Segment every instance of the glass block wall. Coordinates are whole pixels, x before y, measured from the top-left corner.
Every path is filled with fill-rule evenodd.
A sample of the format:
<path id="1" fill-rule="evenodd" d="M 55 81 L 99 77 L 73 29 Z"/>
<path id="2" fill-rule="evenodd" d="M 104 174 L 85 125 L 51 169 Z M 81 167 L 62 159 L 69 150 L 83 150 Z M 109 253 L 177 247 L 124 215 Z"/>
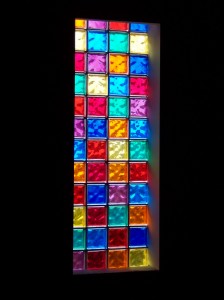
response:
<path id="1" fill-rule="evenodd" d="M 151 104 L 152 89 L 150 79 L 151 69 L 149 36 L 150 38 L 150 24 L 138 23 L 87 20 L 75 19 L 74 85 L 74 194 L 73 217 L 73 273 L 92 272 L 125 271 L 139 269 L 148 269 L 152 267 L 151 250 L 152 241 L 151 228 L 153 222 L 150 209 L 153 200 L 150 182 L 152 178 L 151 165 L 151 133 L 150 118 L 152 113 Z"/>

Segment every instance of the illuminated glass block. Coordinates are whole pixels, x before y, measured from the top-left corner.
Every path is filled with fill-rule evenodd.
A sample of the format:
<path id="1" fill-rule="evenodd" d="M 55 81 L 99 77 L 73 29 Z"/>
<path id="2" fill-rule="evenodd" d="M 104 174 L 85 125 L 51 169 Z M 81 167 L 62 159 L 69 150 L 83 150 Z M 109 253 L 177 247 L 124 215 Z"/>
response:
<path id="1" fill-rule="evenodd" d="M 130 33 L 130 53 L 143 54 L 149 54 L 149 42 L 148 35 L 146 34 L 140 34 Z"/>
<path id="2" fill-rule="evenodd" d="M 130 101 L 130 116 L 135 117 L 147 117 L 148 115 L 148 104 L 146 99 L 141 99 L 131 98 Z"/>
<path id="3" fill-rule="evenodd" d="M 81 270 L 85 269 L 85 255 L 84 251 L 73 251 L 73 268 L 74 272 L 76 270 Z"/>
<path id="4" fill-rule="evenodd" d="M 129 230 L 129 247 L 147 247 L 148 245 L 149 240 L 148 235 L 148 228 L 146 227 L 130 227 Z"/>
<path id="5" fill-rule="evenodd" d="M 110 140 L 108 141 L 109 145 L 109 160 L 128 160 L 128 141 L 126 140 Z"/>
<path id="6" fill-rule="evenodd" d="M 131 23 L 130 26 L 130 31 L 137 32 L 148 32 L 149 30 L 149 25 L 147 24 Z"/>
<path id="7" fill-rule="evenodd" d="M 106 268 L 107 261 L 106 256 L 106 251 L 88 251 L 87 254 L 87 269 L 90 270 L 101 270 Z"/>
<path id="8" fill-rule="evenodd" d="M 149 131 L 148 120 L 146 119 L 131 119 L 130 122 L 130 138 L 143 138 L 147 139 L 149 136 Z"/>
<path id="9" fill-rule="evenodd" d="M 73 227 L 85 227 L 86 225 L 86 220 L 85 207 L 81 206 L 77 206 L 73 207 Z"/>
<path id="10" fill-rule="evenodd" d="M 109 187 L 109 203 L 110 205 L 115 204 L 127 204 L 128 194 L 128 189 L 126 184 L 110 184 Z"/>
<path id="11" fill-rule="evenodd" d="M 151 193 L 148 184 L 129 184 L 129 203 L 132 204 L 151 204 Z"/>
<path id="12" fill-rule="evenodd" d="M 106 159 L 107 152 L 106 145 L 107 142 L 104 140 L 105 141 L 93 140 L 88 140 L 87 145 L 87 158 L 90 159 Z"/>
<path id="13" fill-rule="evenodd" d="M 87 180 L 93 182 L 105 182 L 107 180 L 106 165 L 105 163 L 101 163 L 95 162 L 97 163 L 87 163 Z"/>
<path id="14" fill-rule="evenodd" d="M 147 141 L 141 141 L 131 140 L 130 142 L 129 140 L 130 154 L 130 160 L 150 160 L 149 154 L 150 154 L 149 150 L 149 146 Z"/>
<path id="15" fill-rule="evenodd" d="M 110 32 L 109 35 L 109 51 L 112 52 L 122 53 L 126 53 L 129 51 L 128 38 L 128 33 L 120 33 Z"/>
<path id="16" fill-rule="evenodd" d="M 106 138 L 107 136 L 107 123 L 106 119 L 88 119 L 87 121 L 88 137 L 102 138 Z"/>
<path id="17" fill-rule="evenodd" d="M 83 96 L 75 96 L 74 99 L 74 115 L 77 116 L 85 116 L 85 101 Z"/>
<path id="18" fill-rule="evenodd" d="M 76 30 L 75 33 L 75 50 L 78 51 L 86 51 L 86 31 L 82 30 Z"/>
<path id="19" fill-rule="evenodd" d="M 88 51 L 93 51 L 98 52 L 96 51 L 102 52 L 106 52 L 107 50 L 107 43 L 108 35 L 106 32 L 92 31 L 88 31 Z"/>
<path id="20" fill-rule="evenodd" d="M 129 249 L 129 267 L 146 267 L 150 265 L 149 262 L 149 253 L 147 248 L 141 248 L 137 249 Z"/>
<path id="21" fill-rule="evenodd" d="M 83 185 L 74 185 L 74 190 L 73 203 L 77 205 L 77 204 L 84 205 L 85 203 L 85 186 Z"/>
<path id="22" fill-rule="evenodd" d="M 121 250 L 109 250 L 108 253 L 108 268 L 111 269 L 120 269 L 127 268 L 128 264 L 128 250 L 123 249 Z"/>
<path id="23" fill-rule="evenodd" d="M 88 97 L 88 116 L 102 116 L 106 117 L 107 111 L 106 98 L 104 97 Z"/>
<path id="24" fill-rule="evenodd" d="M 103 21 L 97 21 L 89 20 L 88 23 L 88 28 L 91 29 L 97 29 L 106 30 L 107 28 L 107 22 Z"/>
<path id="25" fill-rule="evenodd" d="M 84 229 L 73 229 L 73 250 L 85 250 L 85 233 Z"/>
<path id="26" fill-rule="evenodd" d="M 84 119 L 81 119 L 75 118 L 74 123 L 74 137 L 85 137 L 85 123 Z"/>
<path id="27" fill-rule="evenodd" d="M 140 163 L 131 163 L 129 164 L 130 172 L 130 181 L 147 181 L 148 177 L 148 167 L 147 163 L 142 163 L 138 162 Z"/>
<path id="28" fill-rule="evenodd" d="M 87 249 L 106 249 L 107 245 L 107 229 L 105 228 L 88 228 L 87 231 Z"/>
<path id="29" fill-rule="evenodd" d="M 111 248 L 117 248 L 121 247 L 126 248 L 128 247 L 128 231 L 127 227 L 123 227 L 125 228 L 109 228 L 108 233 L 108 247 Z"/>
<path id="30" fill-rule="evenodd" d="M 149 72 L 150 70 L 149 65 L 149 61 L 148 56 L 131 55 L 130 58 L 130 74 L 138 75 L 150 75 Z"/>
<path id="31" fill-rule="evenodd" d="M 128 224 L 128 206 L 126 205 L 120 205 L 118 206 L 109 206 L 108 209 L 108 213 L 109 217 L 108 222 L 108 226 L 127 226 Z"/>
<path id="32" fill-rule="evenodd" d="M 87 204 L 90 205 L 101 205 L 106 204 L 107 200 L 107 193 L 106 186 L 102 184 L 95 185 L 93 184 L 88 184 L 87 187 Z"/>
<path id="33" fill-rule="evenodd" d="M 109 119 L 109 137 L 112 138 L 127 138 L 128 136 L 128 120 L 126 119 Z"/>
<path id="34" fill-rule="evenodd" d="M 83 162 L 75 162 L 74 165 L 74 182 L 85 182 L 85 163 Z"/>
<path id="35" fill-rule="evenodd" d="M 76 19 L 75 22 L 75 28 L 81 28 L 85 29 L 86 27 L 86 20 L 78 19 Z"/>
<path id="36" fill-rule="evenodd" d="M 74 160 L 85 160 L 86 158 L 86 144 L 85 140 L 78 140 L 77 138 L 74 142 Z"/>
<path id="37" fill-rule="evenodd" d="M 85 72 L 85 54 L 80 52 L 75 52 L 75 61 L 74 65 L 75 67 L 75 71 L 80 72 Z"/>
<path id="38" fill-rule="evenodd" d="M 96 95 L 98 96 L 103 95 L 107 95 L 108 93 L 108 78 L 106 75 L 102 75 L 90 74 L 92 75 L 88 75 L 88 94 L 91 95 Z"/>
<path id="39" fill-rule="evenodd" d="M 126 55 L 110 54 L 109 57 L 109 71 L 110 73 L 114 73 L 127 74 L 128 72 L 128 56 Z"/>
<path id="40" fill-rule="evenodd" d="M 74 91 L 75 94 L 85 94 L 86 92 L 86 76 L 83 74 L 75 74 L 75 78 Z"/>
<path id="41" fill-rule="evenodd" d="M 126 163 L 109 163 L 108 166 L 109 170 L 108 175 L 109 178 L 107 179 L 111 182 L 127 182 L 128 180 L 128 164 Z"/>
<path id="42" fill-rule="evenodd" d="M 105 68 L 107 67 L 106 60 L 107 56 L 104 54 L 88 54 L 88 72 L 93 72 L 102 73 L 106 73 L 107 69 Z"/>
<path id="43" fill-rule="evenodd" d="M 109 22 L 109 28 L 110 30 L 123 31 L 128 31 L 129 27 L 129 23 L 125 22 Z"/>
<path id="44" fill-rule="evenodd" d="M 148 77 L 130 77 L 130 95 L 134 95 L 132 96 L 139 95 L 144 96 L 151 95 L 150 92 L 149 82 Z"/>
<path id="45" fill-rule="evenodd" d="M 91 206 L 87 208 L 87 221 L 88 227 L 101 227 L 101 226 L 105 227 L 107 224 L 107 211 L 105 206 Z"/>
<path id="46" fill-rule="evenodd" d="M 137 205 L 131 206 L 130 204 L 129 209 L 129 225 L 147 225 L 148 221 L 148 209 L 146 205 L 142 206 Z"/>
<path id="47" fill-rule="evenodd" d="M 129 92 L 129 80 L 127 76 L 116 76 L 113 75 L 109 76 L 109 94 L 111 95 L 124 96 L 128 96 Z"/>
<path id="48" fill-rule="evenodd" d="M 109 116 L 112 117 L 128 117 L 128 98 L 109 97 Z"/>

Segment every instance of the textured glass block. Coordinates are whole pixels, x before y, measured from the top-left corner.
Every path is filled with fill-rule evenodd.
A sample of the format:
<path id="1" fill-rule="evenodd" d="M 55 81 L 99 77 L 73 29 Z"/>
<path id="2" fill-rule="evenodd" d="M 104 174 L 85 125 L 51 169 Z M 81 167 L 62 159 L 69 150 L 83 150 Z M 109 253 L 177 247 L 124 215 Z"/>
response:
<path id="1" fill-rule="evenodd" d="M 106 127 L 107 122 L 106 119 L 88 119 L 87 121 L 88 137 L 93 137 L 100 138 L 98 137 L 105 138 L 107 137 L 107 125 Z"/>
<path id="2" fill-rule="evenodd" d="M 78 19 L 76 19 L 75 22 L 75 28 L 81 28 L 85 29 L 86 27 L 86 20 Z"/>
<path id="3" fill-rule="evenodd" d="M 85 250 L 85 233 L 84 229 L 73 229 L 73 250 Z"/>
<path id="4" fill-rule="evenodd" d="M 128 160 L 128 141 L 126 140 L 110 140 L 108 141 L 109 145 L 109 160 Z"/>
<path id="5" fill-rule="evenodd" d="M 86 76 L 83 74 L 75 74 L 75 78 L 74 91 L 75 94 L 85 94 L 86 92 Z"/>
<path id="6" fill-rule="evenodd" d="M 80 52 L 75 52 L 75 62 L 74 64 L 76 73 L 77 72 L 84 72 L 85 70 L 85 54 Z"/>
<path id="7" fill-rule="evenodd" d="M 86 51 L 86 31 L 82 30 L 76 30 L 75 33 L 75 50 L 78 51 Z"/>
<path id="8" fill-rule="evenodd" d="M 142 248 L 138 249 L 130 249 L 129 252 L 129 267 L 145 267 L 149 266 L 149 253 L 147 248 Z"/>
<path id="9" fill-rule="evenodd" d="M 128 267 L 128 250 L 123 249 L 121 250 L 109 250 L 108 253 L 108 268 L 111 269 L 123 269 Z"/>
<path id="10" fill-rule="evenodd" d="M 80 206 L 77 206 L 73 207 L 73 227 L 85 227 L 86 225 L 86 220 L 85 207 Z"/>
<path id="11" fill-rule="evenodd" d="M 130 172 L 130 181 L 147 181 L 148 177 L 148 167 L 147 163 L 142 163 L 138 162 L 140 163 L 131 163 L 129 164 Z"/>
<path id="12" fill-rule="evenodd" d="M 83 162 L 75 162 L 74 165 L 74 182 L 85 182 L 85 163 Z"/>
<path id="13" fill-rule="evenodd" d="M 148 245 L 148 231 L 147 227 L 130 227 L 129 230 L 129 246 L 132 247 L 147 247 Z"/>
<path id="14" fill-rule="evenodd" d="M 149 71 L 150 71 L 149 65 L 149 61 L 148 56 L 144 56 L 132 55 L 130 57 L 130 74 L 143 75 L 150 75 Z"/>
<path id="15" fill-rule="evenodd" d="M 108 221 L 108 226 L 127 226 L 128 224 L 128 206 L 126 205 L 121 205 L 117 206 L 109 206 L 108 209 L 109 218 Z"/>
<path id="16" fill-rule="evenodd" d="M 88 94 L 91 95 L 96 95 L 98 96 L 103 95 L 107 95 L 108 93 L 108 77 L 105 75 L 97 75 L 91 74 L 93 75 L 88 75 Z"/>
<path id="17" fill-rule="evenodd" d="M 106 98 L 104 97 L 88 97 L 88 116 L 102 116 L 106 117 L 107 109 L 106 102 Z"/>
<path id="18" fill-rule="evenodd" d="M 107 229 L 105 228 L 88 228 L 87 231 L 87 249 L 106 249 L 107 243 Z"/>
<path id="19" fill-rule="evenodd" d="M 148 207 L 146 205 L 142 206 L 137 205 L 131 206 L 130 204 L 129 209 L 129 225 L 147 225 L 148 223 Z"/>
<path id="20" fill-rule="evenodd" d="M 128 194 L 128 189 L 126 184 L 112 184 L 110 185 L 109 186 L 109 203 L 110 205 L 115 204 L 127 204 Z"/>
<path id="21" fill-rule="evenodd" d="M 85 160 L 86 158 L 86 144 L 85 140 L 77 140 L 77 138 L 74 142 L 74 160 Z"/>
<path id="22" fill-rule="evenodd" d="M 97 182 L 105 182 L 107 180 L 106 165 L 105 163 L 100 163 L 96 162 L 98 163 L 88 163 L 87 166 L 87 179 L 88 181 Z"/>
<path id="23" fill-rule="evenodd" d="M 106 255 L 106 251 L 88 251 L 87 254 L 87 269 L 90 270 L 101 270 L 106 268 L 107 260 Z"/>
<path id="24" fill-rule="evenodd" d="M 85 137 L 85 123 L 84 119 L 80 119 L 76 118 L 74 120 L 74 137 Z"/>
<path id="25" fill-rule="evenodd" d="M 129 142 L 130 152 L 130 160 L 149 160 L 149 146 L 147 141 L 138 141 L 134 140 Z"/>
<path id="26" fill-rule="evenodd" d="M 148 32 L 149 30 L 149 26 L 148 24 L 132 23 L 130 25 L 130 31 L 137 32 Z"/>
<path id="27" fill-rule="evenodd" d="M 106 204 L 107 200 L 107 191 L 106 186 L 101 184 L 97 185 L 93 185 L 89 184 L 87 186 L 87 204 L 90 205 L 99 205 Z"/>
<path id="28" fill-rule="evenodd" d="M 127 182 L 128 180 L 128 164 L 126 163 L 109 163 L 108 166 L 109 170 L 108 175 L 108 180 L 111 182 Z"/>
<path id="29" fill-rule="evenodd" d="M 129 23 L 125 22 L 109 22 L 109 28 L 110 30 L 123 31 L 128 31 L 129 29 Z"/>
<path id="30" fill-rule="evenodd" d="M 97 140 L 88 140 L 87 145 L 87 152 L 88 150 L 87 157 L 89 159 L 106 159 L 107 152 L 106 145 L 107 142 L 105 140 L 101 141 Z"/>
<path id="31" fill-rule="evenodd" d="M 120 33 L 110 32 L 109 35 L 109 51 L 111 52 L 126 53 L 129 51 L 128 42 L 128 33 Z"/>
<path id="32" fill-rule="evenodd" d="M 143 54 L 149 54 L 149 42 L 148 35 L 146 34 L 140 34 L 130 33 L 130 53 Z"/>
<path id="33" fill-rule="evenodd" d="M 88 51 L 93 51 L 98 52 L 96 51 L 102 52 L 106 52 L 107 50 L 107 44 L 108 34 L 105 32 L 92 31 L 88 31 Z"/>
<path id="34" fill-rule="evenodd" d="M 85 203 L 85 186 L 83 185 L 74 185 L 74 192 L 73 203 L 77 205 L 77 204 L 84 205 Z"/>
<path id="35" fill-rule="evenodd" d="M 83 96 L 75 96 L 74 99 L 74 115 L 77 116 L 85 116 L 85 101 Z"/>
<path id="36" fill-rule="evenodd" d="M 106 30 L 107 28 L 107 22 L 103 21 L 97 21 L 89 20 L 88 23 L 88 28 L 91 29 L 97 29 Z"/>
<path id="37" fill-rule="evenodd" d="M 129 92 L 129 78 L 126 76 L 111 76 L 113 75 L 109 76 L 109 94 L 111 95 L 124 96 L 128 96 Z"/>
<path id="38" fill-rule="evenodd" d="M 130 138 L 145 138 L 145 139 L 149 137 L 149 129 L 148 120 L 144 119 L 133 119 L 131 120 L 130 121 Z"/>
<path id="39" fill-rule="evenodd" d="M 90 227 L 97 227 L 106 226 L 107 224 L 107 211 L 105 206 L 91 206 L 87 208 L 87 226 Z"/>
<path id="40" fill-rule="evenodd" d="M 135 117 L 147 117 L 148 115 L 148 106 L 147 99 L 141 99 L 131 98 L 130 101 L 130 116 Z"/>
<path id="41" fill-rule="evenodd" d="M 74 251 L 73 254 L 73 268 L 74 272 L 76 270 L 84 270 L 85 268 L 85 255 L 84 251 Z"/>
<path id="42" fill-rule="evenodd" d="M 129 203 L 132 204 L 151 204 L 151 195 L 150 191 L 149 186 L 148 184 L 129 184 Z"/>
<path id="43" fill-rule="evenodd" d="M 109 116 L 112 117 L 128 117 L 128 98 L 112 97 L 110 97 L 109 100 Z"/>
<path id="44" fill-rule="evenodd" d="M 128 56 L 126 55 L 110 54 L 109 57 L 109 71 L 110 73 L 114 73 L 127 74 L 128 72 Z"/>
<path id="45" fill-rule="evenodd" d="M 109 228 L 108 233 L 108 247 L 111 248 L 117 248 L 121 247 L 126 248 L 128 247 L 128 231 L 127 227 L 123 228 Z"/>
<path id="46" fill-rule="evenodd" d="M 127 138 L 128 136 L 128 120 L 126 119 L 109 119 L 109 137 L 112 138 Z"/>
<path id="47" fill-rule="evenodd" d="M 150 93 L 149 82 L 148 77 L 130 77 L 130 95 L 137 95 L 146 96 L 151 95 Z"/>
<path id="48" fill-rule="evenodd" d="M 106 55 L 104 54 L 88 54 L 88 72 L 106 73 L 107 69 L 106 66 Z"/>

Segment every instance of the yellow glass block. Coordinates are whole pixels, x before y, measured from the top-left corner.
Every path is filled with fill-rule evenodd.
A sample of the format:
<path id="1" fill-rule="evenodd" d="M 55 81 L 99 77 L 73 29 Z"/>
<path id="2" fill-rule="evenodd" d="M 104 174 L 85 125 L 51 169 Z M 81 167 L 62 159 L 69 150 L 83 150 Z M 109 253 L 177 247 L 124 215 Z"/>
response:
<path id="1" fill-rule="evenodd" d="M 128 120 L 126 119 L 110 119 L 109 122 L 109 137 L 112 138 L 127 138 L 128 136 Z"/>
<path id="2" fill-rule="evenodd" d="M 149 250 L 146 248 L 140 248 L 136 249 L 129 249 L 129 267 L 143 267 L 152 266 L 152 262 L 150 257 L 149 254 Z"/>
<path id="3" fill-rule="evenodd" d="M 147 225 L 148 223 L 148 208 L 145 204 L 145 206 L 140 206 L 136 205 L 134 206 L 129 206 L 129 225 Z"/>
<path id="4" fill-rule="evenodd" d="M 75 50 L 84 51 L 86 51 L 86 31 L 78 30 L 76 30 L 75 33 Z"/>
<path id="5" fill-rule="evenodd" d="M 109 160 L 127 160 L 128 158 L 128 141 L 126 140 L 109 140 Z"/>
<path id="6" fill-rule="evenodd" d="M 86 218 L 85 207 L 73 207 L 73 227 L 85 227 L 86 222 Z"/>
<path id="7" fill-rule="evenodd" d="M 109 67 L 110 73 L 118 73 L 127 74 L 128 72 L 128 56 L 126 55 L 110 54 Z"/>
<path id="8" fill-rule="evenodd" d="M 114 269 L 127 268 L 128 266 L 128 254 L 127 250 L 109 250 L 108 253 L 108 268 L 110 269 Z"/>
<path id="9" fill-rule="evenodd" d="M 109 163 L 109 181 L 112 182 L 127 182 L 128 180 L 128 163 Z"/>
<path id="10" fill-rule="evenodd" d="M 140 34 L 130 33 L 130 53 L 145 54 L 150 54 L 149 51 L 149 39 L 147 34 Z"/>
<path id="11" fill-rule="evenodd" d="M 86 27 L 86 21 L 81 19 L 76 19 L 75 22 L 75 28 L 81 28 L 85 29 Z"/>
<path id="12" fill-rule="evenodd" d="M 75 162 L 74 165 L 74 182 L 85 182 L 85 173 L 86 175 L 85 167 L 85 163 L 83 162 Z"/>
<path id="13" fill-rule="evenodd" d="M 107 95 L 108 93 L 108 77 L 105 75 L 88 75 L 88 94 L 91 95 Z"/>

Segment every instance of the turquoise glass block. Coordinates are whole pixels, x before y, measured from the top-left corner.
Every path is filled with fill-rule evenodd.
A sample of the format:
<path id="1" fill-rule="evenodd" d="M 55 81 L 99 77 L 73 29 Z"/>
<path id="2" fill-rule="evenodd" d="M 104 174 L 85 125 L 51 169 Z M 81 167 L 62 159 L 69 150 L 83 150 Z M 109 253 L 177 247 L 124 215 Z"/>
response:
<path id="1" fill-rule="evenodd" d="M 129 110 L 128 109 L 128 98 L 115 98 L 110 97 L 109 100 L 109 116 L 112 117 L 128 117 Z"/>
<path id="2" fill-rule="evenodd" d="M 147 141 L 131 141 L 129 142 L 130 152 L 130 160 L 148 160 L 150 159 L 149 154 L 150 153 L 149 149 L 149 145 Z"/>
<path id="3" fill-rule="evenodd" d="M 124 205 L 119 205 L 121 206 L 109 206 L 108 210 L 109 212 L 109 220 L 108 225 L 111 226 L 127 226 L 128 224 L 128 206 Z"/>
<path id="4" fill-rule="evenodd" d="M 130 31 L 135 32 L 148 32 L 149 30 L 149 26 L 148 24 L 132 23 L 131 23 L 130 27 Z"/>
<path id="5" fill-rule="evenodd" d="M 128 96 L 129 90 L 129 78 L 126 76 L 109 76 L 109 94 L 111 95 L 124 96 Z"/>
<path id="6" fill-rule="evenodd" d="M 147 204 L 151 205 L 152 198 L 151 197 L 151 192 L 148 184 L 139 183 L 133 184 L 131 184 L 133 183 L 129 184 L 129 204 Z"/>
<path id="7" fill-rule="evenodd" d="M 86 94 L 86 76 L 83 74 L 75 74 L 75 78 L 74 93 L 77 94 Z"/>
<path id="8" fill-rule="evenodd" d="M 109 51 L 112 52 L 123 53 L 127 53 L 129 52 L 128 41 L 128 33 L 114 33 L 110 32 L 109 37 Z"/>
<path id="9" fill-rule="evenodd" d="M 73 250 L 84 250 L 85 248 L 85 233 L 84 229 L 73 229 Z"/>
<path id="10" fill-rule="evenodd" d="M 90 228 L 92 229 L 87 229 L 87 249 L 106 249 L 107 243 L 107 229 L 105 228 Z"/>
<path id="11" fill-rule="evenodd" d="M 74 160 L 85 160 L 86 158 L 86 145 L 85 140 L 78 140 L 77 138 L 74 142 Z"/>
<path id="12" fill-rule="evenodd" d="M 108 34 L 105 32 L 92 31 L 88 31 L 88 51 L 93 51 L 106 52 L 107 50 L 107 46 Z"/>

